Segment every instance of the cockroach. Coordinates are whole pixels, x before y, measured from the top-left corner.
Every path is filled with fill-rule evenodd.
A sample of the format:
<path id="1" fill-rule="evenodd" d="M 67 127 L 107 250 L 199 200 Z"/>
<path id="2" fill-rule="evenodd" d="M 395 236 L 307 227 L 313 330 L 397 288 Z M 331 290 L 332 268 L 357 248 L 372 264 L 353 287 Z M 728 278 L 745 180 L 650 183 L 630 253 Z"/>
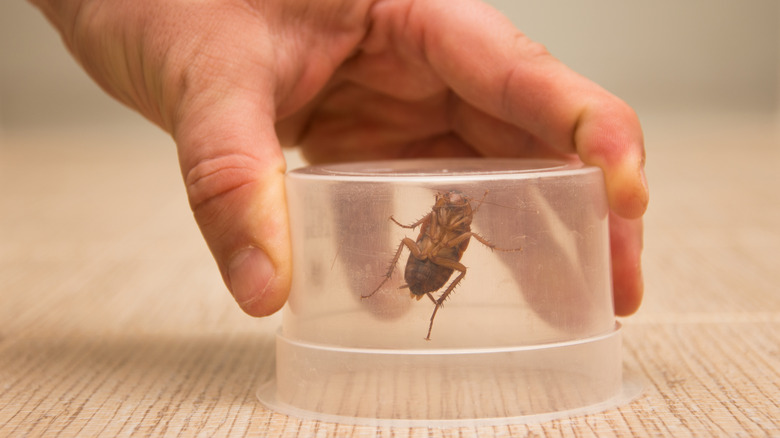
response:
<path id="1" fill-rule="evenodd" d="M 402 240 L 397 249 L 386 276 L 372 292 L 361 298 L 370 298 L 391 278 L 405 246 L 410 253 L 405 269 L 404 278 L 406 283 L 398 288 L 409 288 L 411 297 L 419 301 L 425 295 L 435 304 L 425 340 L 430 340 L 435 317 L 444 302 L 466 275 L 467 269 L 460 261 L 472 237 L 493 251 L 519 251 L 520 249 L 500 249 L 480 235 L 470 230 L 474 215 L 479 209 L 488 193 L 487 190 L 481 199 L 474 208 L 471 198 L 457 191 L 435 194 L 435 202 L 430 212 L 421 219 L 409 225 L 402 224 L 391 216 L 390 220 L 402 228 L 414 229 L 420 226 L 420 232 L 415 242 L 407 237 Z M 435 298 L 433 294 L 445 286 L 455 271 L 459 273 L 449 284 L 439 297 Z"/>

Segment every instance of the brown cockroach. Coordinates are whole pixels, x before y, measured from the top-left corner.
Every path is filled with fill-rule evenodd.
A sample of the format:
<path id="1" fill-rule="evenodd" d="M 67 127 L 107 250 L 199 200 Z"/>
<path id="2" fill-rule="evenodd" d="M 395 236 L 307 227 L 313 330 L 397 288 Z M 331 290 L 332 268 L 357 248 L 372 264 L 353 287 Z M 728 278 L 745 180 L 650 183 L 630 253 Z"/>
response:
<path id="1" fill-rule="evenodd" d="M 443 303 L 465 276 L 467 269 L 460 261 L 472 237 L 492 250 L 503 251 L 519 251 L 520 249 L 500 249 L 478 234 L 471 231 L 473 217 L 488 194 L 487 190 L 476 206 L 472 207 L 471 198 L 456 191 L 450 191 L 446 193 L 437 193 L 431 212 L 418 221 L 405 226 L 391 216 L 390 220 L 402 228 L 412 229 L 421 226 L 416 242 L 406 236 L 400 243 L 385 278 L 371 293 L 361 298 L 368 298 L 374 295 L 392 276 L 404 247 L 408 248 L 410 254 L 405 269 L 404 278 L 407 283 L 398 288 L 409 288 L 411 297 L 419 300 L 426 295 L 435 305 L 431 317 L 426 339 L 429 340 L 436 314 Z M 437 299 L 432 294 L 444 287 L 455 271 L 459 271 L 457 276 Z"/>

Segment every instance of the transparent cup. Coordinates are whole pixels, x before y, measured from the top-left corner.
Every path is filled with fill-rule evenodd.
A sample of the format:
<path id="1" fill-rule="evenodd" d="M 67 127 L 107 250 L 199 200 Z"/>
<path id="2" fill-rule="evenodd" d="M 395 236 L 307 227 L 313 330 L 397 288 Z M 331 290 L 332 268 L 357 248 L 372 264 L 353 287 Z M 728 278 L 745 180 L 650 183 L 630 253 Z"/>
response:
<path id="1" fill-rule="evenodd" d="M 288 172 L 287 186 L 294 259 L 293 286 L 276 342 L 276 376 L 257 392 L 262 402 L 275 409 L 295 416 L 357 424 L 422 425 L 525 421 L 604 409 L 624 399 L 620 328 L 614 317 L 609 254 L 608 208 L 602 174 L 599 168 L 552 160 L 502 159 L 427 159 L 313 166 Z"/>

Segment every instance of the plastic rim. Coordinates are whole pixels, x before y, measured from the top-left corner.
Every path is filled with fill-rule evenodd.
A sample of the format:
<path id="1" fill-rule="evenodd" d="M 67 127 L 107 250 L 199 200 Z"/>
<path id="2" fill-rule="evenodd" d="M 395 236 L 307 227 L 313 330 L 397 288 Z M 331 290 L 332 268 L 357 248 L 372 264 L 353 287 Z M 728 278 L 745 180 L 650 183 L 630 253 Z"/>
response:
<path id="1" fill-rule="evenodd" d="M 439 418 L 435 419 L 413 418 L 381 418 L 341 415 L 310 410 L 284 402 L 277 397 L 277 379 L 276 373 L 260 386 L 256 394 L 261 403 L 273 411 L 301 419 L 354 425 L 401 427 L 439 427 L 444 428 L 470 426 L 487 426 L 535 423 L 605 411 L 628 403 L 640 395 L 643 385 L 636 374 L 623 372 L 620 389 L 610 396 L 597 402 L 562 410 L 527 414 L 484 418 Z M 572 345 L 582 345 L 620 336 L 620 327 L 617 323 L 615 330 L 609 334 L 597 336 L 571 343 L 559 343 L 529 347 L 524 345 L 516 348 L 452 350 L 431 350 L 428 354 L 433 355 L 452 354 L 487 355 L 497 353 L 539 351 L 546 349 L 564 349 Z M 346 349 L 359 354 L 370 354 L 425 355 L 425 351 L 415 350 L 390 350 Z M 343 349 L 324 346 L 323 349 L 331 351 Z M 280 364 L 283 368 L 286 364 Z"/>

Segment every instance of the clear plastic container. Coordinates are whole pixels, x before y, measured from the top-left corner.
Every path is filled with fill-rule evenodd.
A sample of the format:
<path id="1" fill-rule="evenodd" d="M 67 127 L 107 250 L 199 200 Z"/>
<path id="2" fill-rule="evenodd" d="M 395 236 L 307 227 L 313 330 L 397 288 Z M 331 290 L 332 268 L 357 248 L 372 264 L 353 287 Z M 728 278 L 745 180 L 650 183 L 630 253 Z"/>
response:
<path id="1" fill-rule="evenodd" d="M 370 162 L 307 167 L 287 173 L 287 186 L 294 259 L 293 286 L 276 341 L 276 377 L 259 389 L 258 398 L 273 409 L 300 417 L 360 424 L 423 425 L 454 425 L 464 422 L 524 421 L 599 410 L 625 399 L 622 371 L 620 330 L 613 313 L 609 252 L 608 207 L 600 169 L 552 160 L 492 159 L 449 159 Z M 404 275 L 408 268 L 420 275 Z"/>

